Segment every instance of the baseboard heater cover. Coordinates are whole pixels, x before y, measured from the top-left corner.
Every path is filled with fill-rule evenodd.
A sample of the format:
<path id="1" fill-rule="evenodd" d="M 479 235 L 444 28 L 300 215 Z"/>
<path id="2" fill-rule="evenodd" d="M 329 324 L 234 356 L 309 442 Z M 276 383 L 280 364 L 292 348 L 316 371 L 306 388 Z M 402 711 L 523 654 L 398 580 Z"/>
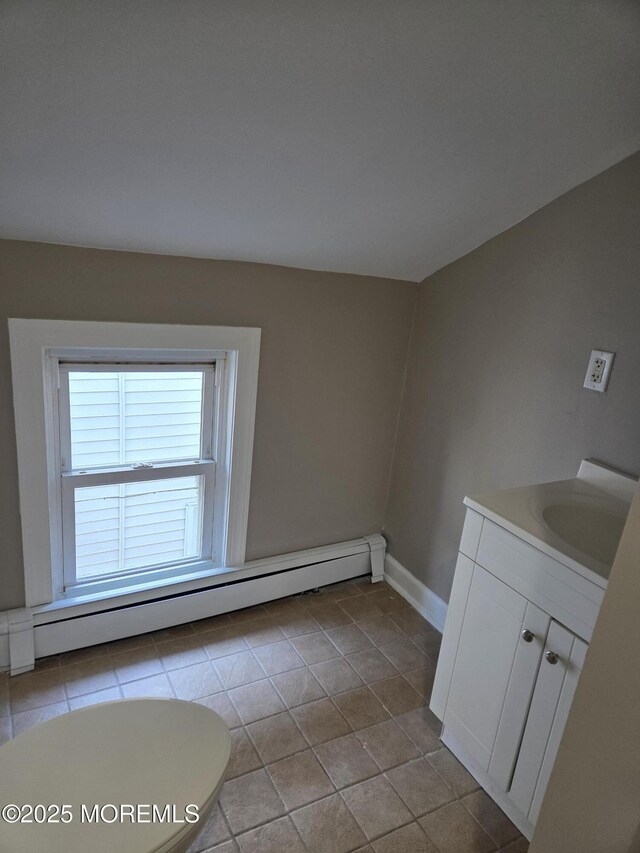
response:
<path id="1" fill-rule="evenodd" d="M 33 628 L 33 645 L 35 659 L 158 630 L 252 606 L 316 588 L 370 574 L 372 581 L 382 580 L 385 542 L 382 536 L 376 535 L 362 538 L 362 552 L 336 558 L 328 548 L 327 559 L 318 560 L 318 549 L 310 549 L 314 562 L 291 567 L 291 555 L 283 555 L 281 564 L 288 567 L 278 570 L 276 560 L 266 574 L 224 582 L 218 579 L 217 585 L 194 591 L 185 592 L 140 603 L 118 606 L 113 599 L 97 612 L 61 618 L 59 612 L 49 622 L 45 613 L 39 614 Z M 24 665 L 18 670 L 11 664 L 12 673 L 25 670 Z M 300 562 L 304 561 L 304 552 L 298 552 Z"/>

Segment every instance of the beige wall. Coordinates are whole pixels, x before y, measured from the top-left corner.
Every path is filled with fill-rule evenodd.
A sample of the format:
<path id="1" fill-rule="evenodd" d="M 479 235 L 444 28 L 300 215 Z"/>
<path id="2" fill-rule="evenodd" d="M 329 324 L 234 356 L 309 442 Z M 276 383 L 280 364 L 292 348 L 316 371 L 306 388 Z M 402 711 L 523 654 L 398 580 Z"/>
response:
<path id="1" fill-rule="evenodd" d="M 448 599 L 462 521 L 464 495 L 525 483 L 574 475 L 581 458 L 590 456 L 640 474 L 640 281 L 640 153 L 559 198 L 523 222 L 422 282 L 419 289 L 386 514 L 385 504 L 393 440 L 416 286 L 405 282 L 260 265 L 76 248 L 0 240 L 0 505 L 0 541 L 3 545 L 0 608 L 22 604 L 22 576 L 15 448 L 6 321 L 7 316 L 261 326 L 263 334 L 248 542 L 248 559 L 344 539 L 385 528 L 393 555 L 440 596 Z M 581 389 L 589 351 L 597 347 L 618 352 L 608 394 L 601 395 Z"/>
<path id="2" fill-rule="evenodd" d="M 638 664 L 640 657 L 640 633 L 637 628 L 640 609 L 640 493 L 638 489 L 624 532 L 556 761 L 542 807 L 530 853 L 636 853 L 640 848 L 640 683 Z"/>
<path id="3" fill-rule="evenodd" d="M 441 597 L 448 600 L 463 517 L 463 496 L 533 482 L 574 476 L 582 457 L 593 457 L 637 475 L 640 471 L 640 158 L 639 153 L 547 205 L 526 220 L 425 280 L 420 287 L 398 435 L 385 529 L 393 556 Z M 607 395 L 581 389 L 591 348 L 610 349 L 618 353 Z"/>
<path id="4" fill-rule="evenodd" d="M 21 317 L 259 326 L 263 328 L 248 537 L 248 559 L 339 541 L 379 531 L 382 527 L 398 408 L 416 285 L 399 281 L 292 269 L 271 266 L 75 248 L 35 243 L 2 241 L 0 247 L 0 540 L 2 545 L 0 609 L 23 604 L 23 590 L 15 442 L 6 317 Z"/>

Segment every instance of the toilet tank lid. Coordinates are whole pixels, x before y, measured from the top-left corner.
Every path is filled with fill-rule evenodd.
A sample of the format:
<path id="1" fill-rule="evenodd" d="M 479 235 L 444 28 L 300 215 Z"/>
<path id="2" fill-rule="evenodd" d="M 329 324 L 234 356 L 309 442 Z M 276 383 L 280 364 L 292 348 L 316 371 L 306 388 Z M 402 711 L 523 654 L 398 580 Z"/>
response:
<path id="1" fill-rule="evenodd" d="M 9 823 L 0 820 L 0 849 L 16 853 L 88 851 L 95 852 L 122 850 L 139 853 L 159 850 L 193 825 L 186 822 L 186 806 L 193 805 L 200 811 L 207 805 L 224 776 L 230 753 L 230 738 L 227 724 L 213 711 L 205 706 L 180 700 L 148 698 L 108 702 L 77 710 L 50 720 L 27 731 L 0 747 L 0 804 L 70 806 L 72 820 L 67 823 Z"/>

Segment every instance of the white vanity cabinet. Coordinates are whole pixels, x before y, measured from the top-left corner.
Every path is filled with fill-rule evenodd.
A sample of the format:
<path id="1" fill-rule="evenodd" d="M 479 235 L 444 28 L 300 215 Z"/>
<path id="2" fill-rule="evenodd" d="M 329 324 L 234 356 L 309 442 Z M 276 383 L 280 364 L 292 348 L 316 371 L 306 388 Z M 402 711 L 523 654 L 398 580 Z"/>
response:
<path id="1" fill-rule="evenodd" d="M 557 751 L 604 590 L 470 508 L 464 528 L 430 708 L 444 722 L 442 739 L 527 837 L 531 837 Z"/>

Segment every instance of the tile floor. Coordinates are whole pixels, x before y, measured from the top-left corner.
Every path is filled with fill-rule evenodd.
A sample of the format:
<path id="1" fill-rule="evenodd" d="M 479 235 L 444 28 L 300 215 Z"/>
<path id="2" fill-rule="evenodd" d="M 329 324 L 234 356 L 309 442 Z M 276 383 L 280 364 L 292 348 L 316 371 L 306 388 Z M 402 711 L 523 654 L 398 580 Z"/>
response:
<path id="1" fill-rule="evenodd" d="M 37 661 L 36 671 L 12 678 L 0 677 L 0 742 L 54 716 L 94 703 L 123 697 L 174 696 L 208 705 L 224 718 L 232 731 L 232 756 L 221 799 L 188 853 L 304 853 L 347 853 L 360 850 L 369 853 L 526 853 L 527 842 L 438 739 L 440 724 L 427 708 L 441 636 L 385 583 L 373 585 L 365 578 L 238 612 Z"/>

